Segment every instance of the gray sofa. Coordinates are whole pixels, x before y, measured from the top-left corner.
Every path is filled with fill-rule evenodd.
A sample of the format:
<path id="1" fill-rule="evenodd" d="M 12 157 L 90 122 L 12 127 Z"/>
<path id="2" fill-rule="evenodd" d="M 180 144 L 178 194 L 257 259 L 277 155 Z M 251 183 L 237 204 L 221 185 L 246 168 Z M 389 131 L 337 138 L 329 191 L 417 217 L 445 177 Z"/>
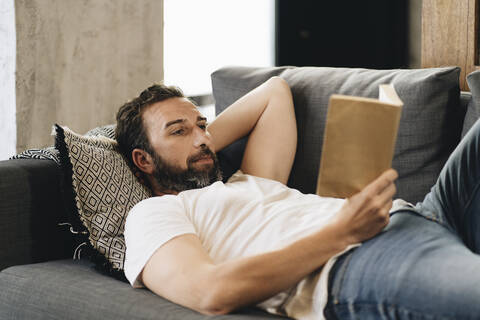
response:
<path id="1" fill-rule="evenodd" d="M 53 160 L 16 159 L 0 162 L 0 319 L 202 319 L 207 317 L 157 297 L 146 289 L 132 289 L 129 284 L 111 277 L 100 270 L 87 259 L 72 260 L 74 245 L 69 229 L 58 225 L 65 215 L 65 193 L 69 186 L 63 185 L 62 171 Z M 289 185 L 306 193 L 314 193 L 329 94 L 338 93 L 376 97 L 379 83 L 392 82 L 405 103 L 393 164 L 400 175 L 397 186 L 399 197 L 411 202 L 421 201 L 435 180 L 444 162 L 462 136 L 479 116 L 479 96 L 476 91 L 479 75 L 475 73 L 468 77 L 472 93 L 460 92 L 458 88 L 458 68 L 418 70 L 378 70 L 327 68 L 261 68 L 227 67 L 212 73 L 212 80 L 217 114 L 236 99 L 270 77 L 276 75 L 285 78 L 292 88 L 298 125 L 299 143 Z M 222 169 L 228 177 L 239 165 L 245 141 L 240 140 L 219 153 Z M 278 318 L 253 307 L 240 310 L 234 314 L 216 317 L 228 319 L 267 319 Z"/>

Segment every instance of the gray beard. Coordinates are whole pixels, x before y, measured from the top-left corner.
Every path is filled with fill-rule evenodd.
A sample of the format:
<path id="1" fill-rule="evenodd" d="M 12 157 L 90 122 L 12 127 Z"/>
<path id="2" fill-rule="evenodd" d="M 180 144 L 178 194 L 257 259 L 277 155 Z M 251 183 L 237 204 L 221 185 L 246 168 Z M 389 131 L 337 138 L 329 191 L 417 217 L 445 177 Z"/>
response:
<path id="1" fill-rule="evenodd" d="M 153 175 L 158 186 L 164 190 L 169 190 L 179 192 L 192 189 L 196 189 L 205 187 L 217 181 L 222 181 L 222 174 L 219 168 L 218 160 L 215 154 L 208 149 L 202 149 L 202 155 L 210 155 L 213 160 L 213 166 L 207 170 L 198 170 L 192 167 L 193 159 L 187 159 L 187 169 L 182 169 L 177 166 L 169 164 L 158 155 L 154 151 L 153 158 L 155 165 L 155 169 L 152 175 Z"/>

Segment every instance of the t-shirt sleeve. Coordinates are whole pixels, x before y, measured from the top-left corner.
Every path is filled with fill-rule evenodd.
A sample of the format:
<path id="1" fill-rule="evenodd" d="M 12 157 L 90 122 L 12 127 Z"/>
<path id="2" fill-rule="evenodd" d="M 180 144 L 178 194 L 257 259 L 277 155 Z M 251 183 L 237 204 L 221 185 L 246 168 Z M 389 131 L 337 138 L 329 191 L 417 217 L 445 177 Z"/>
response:
<path id="1" fill-rule="evenodd" d="M 140 274 L 148 261 L 157 249 L 167 242 L 175 237 L 185 234 L 191 233 L 195 234 L 195 230 L 193 225 L 187 217 L 183 203 L 179 197 L 170 195 L 160 196 L 143 200 L 132 208 L 127 217 L 125 227 L 126 259 L 125 257 L 124 271 L 127 279 L 133 287 L 144 287 L 139 278 Z"/>

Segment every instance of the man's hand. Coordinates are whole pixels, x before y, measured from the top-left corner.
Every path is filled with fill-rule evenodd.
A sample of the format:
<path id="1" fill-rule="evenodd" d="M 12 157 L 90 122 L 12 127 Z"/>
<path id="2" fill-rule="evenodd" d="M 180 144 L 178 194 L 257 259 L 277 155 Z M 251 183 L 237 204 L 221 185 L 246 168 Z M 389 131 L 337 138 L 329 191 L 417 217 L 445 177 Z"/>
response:
<path id="1" fill-rule="evenodd" d="M 350 244 L 361 242 L 373 237 L 381 231 L 389 222 L 389 211 L 392 206 L 392 198 L 397 190 L 394 183 L 398 176 L 397 172 L 393 169 L 389 169 L 379 177 L 368 185 L 360 192 L 349 198 L 336 217 L 335 223 L 339 225 L 341 230 L 345 230 L 347 242 Z"/>

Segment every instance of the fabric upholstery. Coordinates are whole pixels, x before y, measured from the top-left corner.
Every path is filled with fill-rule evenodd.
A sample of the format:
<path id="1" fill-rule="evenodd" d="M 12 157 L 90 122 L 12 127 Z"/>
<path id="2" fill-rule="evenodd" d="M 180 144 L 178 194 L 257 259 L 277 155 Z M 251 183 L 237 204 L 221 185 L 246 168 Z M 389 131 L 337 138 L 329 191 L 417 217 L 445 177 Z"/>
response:
<path id="1" fill-rule="evenodd" d="M 471 92 L 463 91 L 462 91 L 460 95 L 460 107 L 464 109 L 466 114 L 464 119 L 462 133 L 462 138 L 470 128 L 478 117 L 468 111 L 468 109 L 471 103 L 472 97 L 472 96 Z"/>
<path id="2" fill-rule="evenodd" d="M 463 127 L 462 136 L 466 134 L 466 133 L 473 125 L 480 116 L 480 69 L 471 73 L 467 77 L 467 82 L 471 91 L 472 96 L 469 102 L 466 113 Z"/>
<path id="3" fill-rule="evenodd" d="M 71 320 L 112 319 L 118 320 L 127 319 L 180 319 L 184 320 L 207 319 L 211 318 L 165 300 L 144 289 L 132 289 L 129 284 L 111 278 L 96 271 L 91 263 L 83 260 L 59 260 L 44 263 L 12 267 L 0 272 L 0 319 L 54 319 Z M 252 307 L 241 311 L 236 314 L 214 317 L 218 319 L 281 319 L 281 317 L 273 316 Z"/>
<path id="4" fill-rule="evenodd" d="M 87 248 L 91 247 L 108 260 L 98 259 L 108 270 L 123 272 L 126 246 L 123 233 L 126 217 L 131 208 L 140 201 L 151 196 L 150 190 L 140 183 L 119 151 L 116 141 L 105 137 L 87 137 L 76 134 L 67 128 L 56 126 L 56 147 L 59 151 L 66 180 L 66 185 L 72 185 L 75 204 L 71 206 L 74 217 L 70 217 L 67 221 L 80 236 L 85 238 Z M 77 222 L 79 217 L 82 225 Z"/>
<path id="5" fill-rule="evenodd" d="M 0 161 L 0 193 L 1 197 L 0 206 L 0 270 L 12 265 L 37 262 L 61 258 L 70 257 L 73 245 L 70 235 L 57 225 L 63 215 L 62 191 L 60 186 L 61 172 L 57 164 L 49 160 L 22 159 L 16 160 Z"/>
<path id="6" fill-rule="evenodd" d="M 458 82 L 460 69 L 456 67 L 410 70 L 376 70 L 343 68 L 295 67 L 256 68 L 244 67 L 227 67 L 215 71 L 212 75 L 213 94 L 216 101 L 216 109 L 217 115 L 237 99 L 269 78 L 276 75 L 285 79 L 291 87 L 294 100 L 298 131 L 298 145 L 295 159 L 288 185 L 306 193 L 314 193 L 315 190 L 329 98 L 332 93 L 378 98 L 378 85 L 392 82 L 404 104 L 392 167 L 400 173 L 397 183 L 397 196 L 413 203 L 421 201 L 435 181 L 444 163 L 460 138 L 465 110 L 459 107 L 460 92 Z M 224 164 L 222 168 L 226 175 L 240 166 L 238 154 L 242 154 L 245 143 L 245 139 L 219 152 Z"/>

